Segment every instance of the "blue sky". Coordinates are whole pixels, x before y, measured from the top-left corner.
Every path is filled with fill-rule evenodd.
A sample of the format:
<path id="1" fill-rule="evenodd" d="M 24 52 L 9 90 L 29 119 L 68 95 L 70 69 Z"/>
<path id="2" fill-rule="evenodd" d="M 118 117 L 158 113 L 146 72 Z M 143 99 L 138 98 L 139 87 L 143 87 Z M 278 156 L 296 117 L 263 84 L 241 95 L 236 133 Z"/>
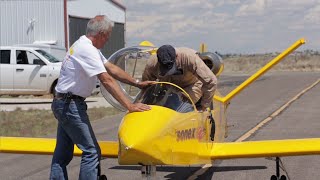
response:
<path id="1" fill-rule="evenodd" d="M 149 40 L 157 46 L 164 44 L 171 44 L 175 46 L 183 46 L 193 48 L 198 50 L 201 43 L 206 43 L 209 51 L 217 51 L 223 53 L 252 53 L 281 52 L 297 40 L 304 37 L 308 42 L 299 50 L 308 49 L 320 50 L 320 0 L 213 0 L 119 0 L 126 8 L 126 34 L 127 46 L 135 45 L 144 40 Z"/>

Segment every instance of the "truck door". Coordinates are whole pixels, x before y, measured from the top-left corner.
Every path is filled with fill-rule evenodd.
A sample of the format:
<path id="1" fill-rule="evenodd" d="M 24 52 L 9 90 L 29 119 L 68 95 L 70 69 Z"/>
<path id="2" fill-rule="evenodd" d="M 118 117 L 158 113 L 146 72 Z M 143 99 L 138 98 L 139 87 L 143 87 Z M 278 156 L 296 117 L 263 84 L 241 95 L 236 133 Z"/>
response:
<path id="1" fill-rule="evenodd" d="M 14 76 L 14 91 L 18 92 L 36 94 L 42 94 L 46 92 L 48 88 L 47 86 L 48 72 L 48 68 L 44 61 L 43 61 L 31 51 L 21 50 L 16 50 L 16 62 Z"/>
<path id="2" fill-rule="evenodd" d="M 0 50 L 1 51 L 0 54 L 0 94 L 7 94 L 13 91 L 13 72 L 14 64 L 13 66 L 10 62 L 11 56 L 11 50 Z"/>

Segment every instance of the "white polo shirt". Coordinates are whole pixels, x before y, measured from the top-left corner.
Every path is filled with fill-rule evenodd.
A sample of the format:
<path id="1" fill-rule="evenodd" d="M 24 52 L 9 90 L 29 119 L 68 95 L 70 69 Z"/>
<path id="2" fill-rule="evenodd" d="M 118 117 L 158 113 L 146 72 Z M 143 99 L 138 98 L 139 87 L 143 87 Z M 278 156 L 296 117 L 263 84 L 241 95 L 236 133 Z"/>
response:
<path id="1" fill-rule="evenodd" d="M 72 45 L 66 55 L 62 64 L 60 75 L 56 88 L 56 91 L 60 93 L 65 93 L 70 92 L 73 94 L 78 95 L 83 97 L 87 97 L 91 95 L 93 89 L 95 88 L 97 80 L 97 75 L 106 71 L 104 64 L 108 61 L 103 55 L 100 50 L 93 46 L 92 41 L 83 35 Z"/>

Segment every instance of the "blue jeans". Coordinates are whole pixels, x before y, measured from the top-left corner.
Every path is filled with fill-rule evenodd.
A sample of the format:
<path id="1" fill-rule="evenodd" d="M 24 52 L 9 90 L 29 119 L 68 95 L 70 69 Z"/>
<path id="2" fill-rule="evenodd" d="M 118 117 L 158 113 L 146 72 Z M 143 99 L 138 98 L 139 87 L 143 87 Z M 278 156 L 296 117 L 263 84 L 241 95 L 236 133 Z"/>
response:
<path id="1" fill-rule="evenodd" d="M 95 136 L 86 111 L 87 107 L 85 100 L 75 99 L 54 99 L 52 103 L 52 110 L 54 115 L 58 121 L 57 136 L 57 141 L 56 146 L 52 160 L 50 178 L 50 180 L 67 180 L 68 176 L 66 167 L 70 162 L 73 158 L 74 144 L 83 151 L 82 155 L 79 178 L 81 180 L 97 180 L 98 174 L 100 170 L 100 166 L 101 152 Z"/>

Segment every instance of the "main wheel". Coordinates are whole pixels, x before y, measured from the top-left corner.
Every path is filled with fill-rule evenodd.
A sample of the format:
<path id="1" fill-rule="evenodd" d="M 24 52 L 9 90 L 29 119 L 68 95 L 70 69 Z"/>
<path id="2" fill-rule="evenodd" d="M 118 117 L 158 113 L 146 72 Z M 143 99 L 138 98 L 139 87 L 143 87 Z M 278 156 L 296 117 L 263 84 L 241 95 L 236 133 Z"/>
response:
<path id="1" fill-rule="evenodd" d="M 57 82 L 54 82 L 52 85 L 51 89 L 52 97 L 54 97 L 56 93 L 55 86 L 56 88 Z"/>
<path id="2" fill-rule="evenodd" d="M 272 175 L 270 179 L 271 180 L 278 180 L 277 176 L 276 175 Z"/>
<path id="3" fill-rule="evenodd" d="M 287 180 L 287 177 L 284 175 L 283 174 L 280 178 L 280 180 Z"/>
<path id="4" fill-rule="evenodd" d="M 107 180 L 107 179 L 106 175 L 100 175 L 99 178 L 99 180 Z"/>

